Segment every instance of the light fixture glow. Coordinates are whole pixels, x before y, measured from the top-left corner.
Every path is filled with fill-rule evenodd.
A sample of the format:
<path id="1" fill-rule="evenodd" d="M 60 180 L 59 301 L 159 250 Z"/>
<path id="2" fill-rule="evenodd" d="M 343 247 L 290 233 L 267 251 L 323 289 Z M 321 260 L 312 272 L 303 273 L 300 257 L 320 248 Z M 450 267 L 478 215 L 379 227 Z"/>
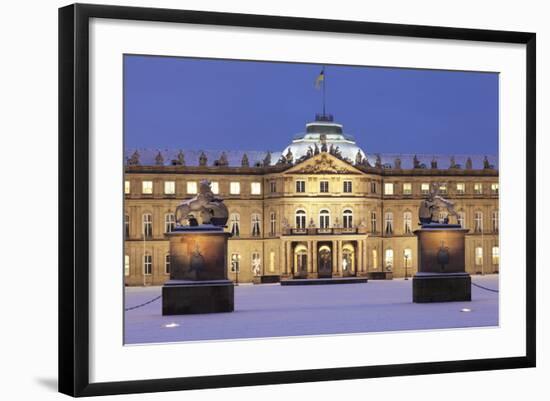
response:
<path id="1" fill-rule="evenodd" d="M 471 312 L 471 309 L 467 308 L 463 308 L 462 310 L 461 308 L 461 312 Z"/>
<path id="2" fill-rule="evenodd" d="M 175 323 L 176 322 L 172 322 L 163 326 L 166 328 L 172 328 L 179 327 L 179 324 Z"/>

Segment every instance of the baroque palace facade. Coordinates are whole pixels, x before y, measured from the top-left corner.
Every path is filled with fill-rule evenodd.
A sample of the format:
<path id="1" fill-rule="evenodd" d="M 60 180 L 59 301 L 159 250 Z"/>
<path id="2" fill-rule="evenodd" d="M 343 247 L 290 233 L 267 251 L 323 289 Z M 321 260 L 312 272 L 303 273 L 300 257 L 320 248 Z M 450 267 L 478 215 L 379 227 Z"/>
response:
<path id="1" fill-rule="evenodd" d="M 330 115 L 318 115 L 315 121 L 306 125 L 306 132 L 296 136 L 290 145 L 281 152 L 219 152 L 168 150 L 128 150 L 124 187 L 125 285 L 161 285 L 170 278 L 169 242 L 164 234 L 175 228 L 175 210 L 181 201 L 196 196 L 200 180 L 207 179 L 212 183 L 212 191 L 223 199 L 229 211 L 227 230 L 232 233 L 228 246 L 228 278 L 240 282 L 275 281 L 279 279 L 356 276 L 387 279 L 414 275 L 417 270 L 417 239 L 413 232 L 418 226 L 418 206 L 432 188 L 453 202 L 460 218 L 455 222 L 470 230 L 466 236 L 466 271 L 472 274 L 496 273 L 499 269 L 499 177 L 494 158 L 472 156 L 410 155 L 394 155 L 366 154 Z"/>

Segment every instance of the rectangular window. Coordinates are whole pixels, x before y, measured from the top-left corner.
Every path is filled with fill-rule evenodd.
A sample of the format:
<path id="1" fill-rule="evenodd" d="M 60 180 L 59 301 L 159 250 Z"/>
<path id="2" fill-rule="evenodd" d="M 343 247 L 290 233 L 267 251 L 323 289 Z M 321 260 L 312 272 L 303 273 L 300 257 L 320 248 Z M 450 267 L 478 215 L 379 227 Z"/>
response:
<path id="1" fill-rule="evenodd" d="M 259 182 L 252 182 L 251 185 L 251 194 L 254 195 L 261 195 L 261 183 Z"/>
<path id="2" fill-rule="evenodd" d="M 239 195 L 240 193 L 240 183 L 238 182 L 230 182 L 230 194 L 233 195 Z"/>
<path id="3" fill-rule="evenodd" d="M 403 194 L 406 195 L 411 195 L 412 193 L 412 184 L 410 183 L 403 183 Z"/>
<path id="4" fill-rule="evenodd" d="M 376 193 L 377 191 L 377 189 L 376 182 L 372 181 L 374 182 L 371 182 L 371 193 Z"/>
<path id="5" fill-rule="evenodd" d="M 269 271 L 271 272 L 275 272 L 275 253 L 274 251 L 270 251 L 269 262 Z"/>
<path id="6" fill-rule="evenodd" d="M 480 247 L 476 247 L 475 250 L 475 265 L 477 266 L 481 266 L 483 262 L 483 249 Z"/>
<path id="7" fill-rule="evenodd" d="M 492 264 L 495 265 L 499 265 L 499 247 L 497 246 L 493 246 L 492 249 Z"/>
<path id="8" fill-rule="evenodd" d="M 497 211 L 493 211 L 492 214 L 492 229 L 493 233 L 498 233 L 499 229 L 499 212 Z"/>
<path id="9" fill-rule="evenodd" d="M 211 183 L 211 189 L 214 195 L 215 194 L 219 194 L 219 183 L 214 181 L 212 182 Z"/>
<path id="10" fill-rule="evenodd" d="M 151 275 L 152 273 L 152 255 L 148 254 L 147 254 L 145 255 L 144 256 L 144 263 L 143 267 L 144 275 Z"/>
<path id="11" fill-rule="evenodd" d="M 430 184 L 428 183 L 421 183 L 421 193 L 424 194 L 428 194 L 430 190 Z"/>
<path id="12" fill-rule="evenodd" d="M 150 214 L 144 214 L 143 217 L 143 229 L 142 234 L 143 234 L 145 238 L 151 238 L 152 236 L 152 215 Z"/>
<path id="13" fill-rule="evenodd" d="M 125 255 L 124 276 L 129 276 L 130 274 L 130 260 L 129 255 Z"/>
<path id="14" fill-rule="evenodd" d="M 322 181 L 320 181 L 320 192 L 323 193 L 328 193 L 329 191 L 329 182 L 324 180 Z"/>
<path id="15" fill-rule="evenodd" d="M 197 182 L 192 181 L 188 181 L 190 182 L 187 182 L 187 194 L 197 194 Z"/>
<path id="16" fill-rule="evenodd" d="M 352 191 L 352 181 L 346 181 L 348 180 L 344 181 L 343 182 L 343 192 L 346 193 L 351 193 Z"/>
<path id="17" fill-rule="evenodd" d="M 483 191 L 482 184 L 483 183 L 474 183 L 474 194 L 479 195 L 481 195 Z"/>
<path id="18" fill-rule="evenodd" d="M 491 193 L 495 195 L 498 195 L 499 191 L 499 184 L 497 183 L 492 183 L 491 186 Z"/>
<path id="19" fill-rule="evenodd" d="M 271 181 L 270 184 L 270 191 L 271 193 L 275 193 L 277 192 L 276 189 L 276 181 Z"/>
<path id="20" fill-rule="evenodd" d="M 296 192 L 299 193 L 304 193 L 305 191 L 305 181 L 301 180 L 297 180 L 296 183 Z"/>
<path id="21" fill-rule="evenodd" d="M 125 226 L 125 238 L 129 238 L 130 234 L 130 222 L 129 215 L 125 214 L 124 222 Z"/>
<path id="22" fill-rule="evenodd" d="M 174 195 L 175 193 L 175 181 L 165 181 L 164 184 L 164 193 L 168 195 Z"/>
<path id="23" fill-rule="evenodd" d="M 130 181 L 126 180 L 125 179 L 124 186 L 124 193 L 126 194 L 130 194 Z"/>
<path id="24" fill-rule="evenodd" d="M 372 211 L 371 214 L 371 231 L 372 233 L 376 233 L 377 231 L 377 216 L 375 211 Z"/>
<path id="25" fill-rule="evenodd" d="M 384 186 L 384 194 L 387 195 L 394 195 L 394 184 L 392 183 L 385 183 Z"/>
<path id="26" fill-rule="evenodd" d="M 165 257 L 165 274 L 170 274 L 170 254 L 166 254 Z"/>
<path id="27" fill-rule="evenodd" d="M 275 236 L 276 234 L 276 214 L 275 212 L 271 212 L 270 215 L 270 234 L 271 236 Z"/>
<path id="28" fill-rule="evenodd" d="M 153 192 L 153 182 L 151 181 L 142 181 L 142 194 L 152 194 Z"/>
<path id="29" fill-rule="evenodd" d="M 447 185 L 444 184 L 439 186 L 439 193 L 442 194 L 447 194 Z"/>
<path id="30" fill-rule="evenodd" d="M 465 184 L 463 183 L 457 183 L 456 186 L 456 192 L 461 195 L 465 193 Z"/>

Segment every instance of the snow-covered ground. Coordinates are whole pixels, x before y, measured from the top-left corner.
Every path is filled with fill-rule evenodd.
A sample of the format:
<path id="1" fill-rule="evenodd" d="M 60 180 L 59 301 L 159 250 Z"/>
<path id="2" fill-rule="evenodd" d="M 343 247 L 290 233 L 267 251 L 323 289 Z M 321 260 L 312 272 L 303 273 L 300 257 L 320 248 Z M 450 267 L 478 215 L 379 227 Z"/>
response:
<path id="1" fill-rule="evenodd" d="M 125 313 L 125 342 L 129 344 L 184 341 L 308 335 L 448 328 L 492 326 L 498 326 L 498 293 L 485 290 L 472 285 L 472 302 L 461 302 L 418 304 L 412 303 L 412 280 L 395 279 L 390 281 L 378 281 L 372 280 L 367 283 L 357 284 L 295 286 L 282 286 L 278 284 L 242 285 L 235 287 L 235 311 L 230 313 L 172 316 L 161 316 L 161 299 Z M 127 287 L 125 301 L 126 309 L 143 303 L 160 295 L 162 287 Z M 471 282 L 498 291 L 498 275 L 473 276 Z M 462 312 L 465 307 L 471 312 Z"/>

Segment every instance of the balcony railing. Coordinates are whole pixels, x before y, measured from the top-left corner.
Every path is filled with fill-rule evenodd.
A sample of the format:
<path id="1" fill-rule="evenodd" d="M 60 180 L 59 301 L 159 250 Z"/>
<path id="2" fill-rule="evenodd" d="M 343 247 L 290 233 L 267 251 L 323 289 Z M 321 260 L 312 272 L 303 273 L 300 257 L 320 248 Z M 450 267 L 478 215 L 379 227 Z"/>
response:
<path id="1" fill-rule="evenodd" d="M 315 228 L 296 228 L 292 227 L 290 228 L 283 229 L 283 235 L 321 235 L 344 234 L 350 234 L 367 233 L 366 229 L 361 229 L 358 227 L 351 227 L 347 228 L 339 227 Z"/>

